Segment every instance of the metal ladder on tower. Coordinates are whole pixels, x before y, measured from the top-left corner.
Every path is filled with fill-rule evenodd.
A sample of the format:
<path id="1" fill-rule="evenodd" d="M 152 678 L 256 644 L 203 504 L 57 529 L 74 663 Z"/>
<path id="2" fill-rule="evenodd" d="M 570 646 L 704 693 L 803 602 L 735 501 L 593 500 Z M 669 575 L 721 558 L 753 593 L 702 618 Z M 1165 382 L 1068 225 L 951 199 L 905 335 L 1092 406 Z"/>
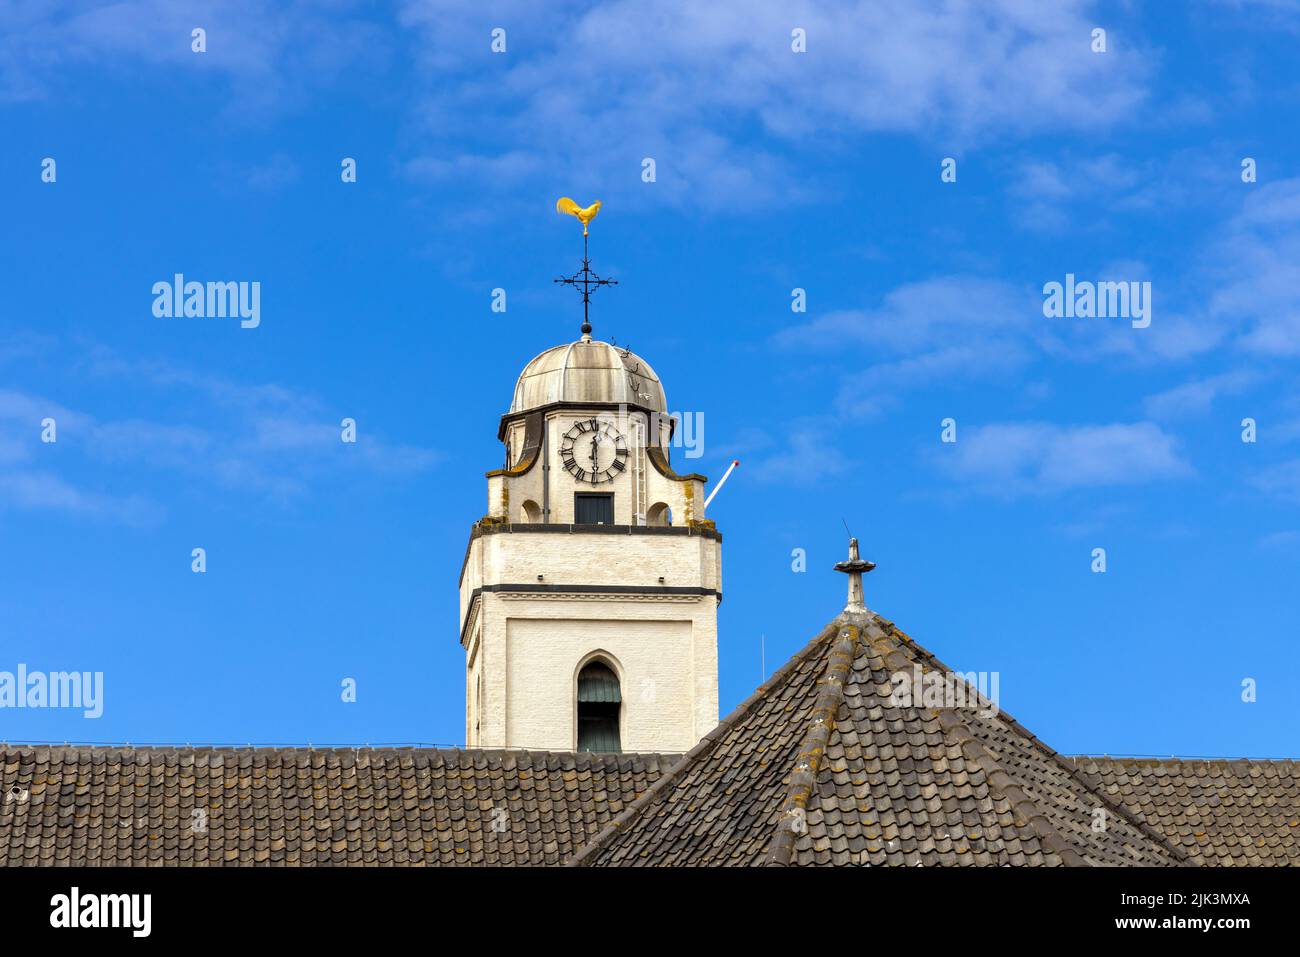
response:
<path id="1" fill-rule="evenodd" d="M 635 525 L 645 526 L 648 501 L 646 446 L 647 433 L 644 422 L 638 417 L 632 421 L 633 451 L 633 521 Z"/>

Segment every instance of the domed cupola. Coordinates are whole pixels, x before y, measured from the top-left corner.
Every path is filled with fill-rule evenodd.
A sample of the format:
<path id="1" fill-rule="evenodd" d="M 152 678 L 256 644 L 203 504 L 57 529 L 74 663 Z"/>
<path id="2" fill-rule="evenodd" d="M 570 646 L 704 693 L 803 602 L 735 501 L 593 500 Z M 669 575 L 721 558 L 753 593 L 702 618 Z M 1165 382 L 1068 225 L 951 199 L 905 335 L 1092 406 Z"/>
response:
<path id="1" fill-rule="evenodd" d="M 508 415 L 512 416 L 559 403 L 569 403 L 589 406 L 618 405 L 659 413 L 668 412 L 664 390 L 654 370 L 644 359 L 628 350 L 584 336 L 581 340 L 548 349 L 529 362 L 518 377 Z"/>

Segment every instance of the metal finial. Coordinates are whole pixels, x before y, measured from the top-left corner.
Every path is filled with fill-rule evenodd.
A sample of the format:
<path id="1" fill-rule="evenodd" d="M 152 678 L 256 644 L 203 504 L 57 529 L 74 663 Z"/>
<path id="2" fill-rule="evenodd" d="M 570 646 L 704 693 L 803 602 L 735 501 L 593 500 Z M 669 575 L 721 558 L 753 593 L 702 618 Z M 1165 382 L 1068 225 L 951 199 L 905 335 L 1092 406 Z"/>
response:
<path id="1" fill-rule="evenodd" d="M 876 568 L 875 563 L 860 559 L 858 539 L 850 538 L 848 560 L 836 564 L 833 569 L 849 574 L 848 598 L 844 611 L 866 613 L 862 582 L 862 575 Z"/>
<path id="2" fill-rule="evenodd" d="M 599 201 L 583 210 L 572 200 L 564 196 L 557 203 L 557 213 L 574 215 L 583 225 L 584 252 L 582 268 L 572 276 L 558 278 L 552 281 L 580 289 L 583 301 L 584 313 L 581 329 L 583 341 L 590 341 L 592 329 L 589 317 L 590 296 L 593 287 L 619 284 L 616 280 L 601 278 L 590 269 L 590 261 L 588 253 L 588 225 L 599 211 L 601 205 Z"/>

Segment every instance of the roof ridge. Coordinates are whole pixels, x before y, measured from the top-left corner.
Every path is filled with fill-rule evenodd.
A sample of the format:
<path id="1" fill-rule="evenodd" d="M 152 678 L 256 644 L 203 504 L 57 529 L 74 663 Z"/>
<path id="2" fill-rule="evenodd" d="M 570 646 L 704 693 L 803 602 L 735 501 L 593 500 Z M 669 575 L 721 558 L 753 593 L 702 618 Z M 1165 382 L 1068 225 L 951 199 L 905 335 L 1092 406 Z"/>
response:
<path id="1" fill-rule="evenodd" d="M 808 658 L 835 633 L 839 626 L 837 618 L 826 626 L 798 652 L 723 719 L 619 815 L 611 820 L 570 858 L 566 866 L 582 866 L 599 850 L 609 845 L 618 834 L 641 815 L 647 806 L 675 781 L 698 759 L 712 751 L 721 737 L 746 718 L 771 690 L 783 683 L 794 671 L 798 665 Z"/>
<path id="2" fill-rule="evenodd" d="M 1015 719 L 998 708 L 999 713 L 1015 731 L 1027 739 L 1068 772 L 1070 776 L 1090 793 L 1101 799 L 1115 813 L 1147 836 L 1168 849 L 1181 861 L 1190 862 L 1190 857 L 1167 836 L 1141 820 L 1122 802 L 1109 796 L 1100 784 L 1089 781 L 1085 773 L 1074 763 L 1049 746 Z"/>
<path id="3" fill-rule="evenodd" d="M 997 704 L 980 695 L 977 688 L 975 693 L 996 711 L 996 716 L 1067 772 L 1074 781 L 1109 807 L 1112 813 L 1116 814 L 1149 838 L 1155 841 L 1182 862 L 1191 863 L 1192 859 L 1168 837 L 1140 819 L 1117 799 L 1113 799 L 1099 787 L 1086 779 L 1081 771 L 1071 762 L 1047 744 Z M 935 655 L 917 642 L 891 622 L 886 621 L 889 630 L 902 638 L 935 666 L 951 674 L 959 674 Z M 955 713 L 954 717 L 969 734 L 973 734 Z M 981 743 L 982 749 L 991 755 Z"/>
<path id="4" fill-rule="evenodd" d="M 0 742 L 0 756 L 39 753 L 106 755 L 114 754 L 153 757 L 213 755 L 249 757 L 348 756 L 367 757 L 395 755 L 417 757 L 499 760 L 524 759 L 534 763 L 570 759 L 579 764 L 621 765 L 625 763 L 651 764 L 680 759 L 681 752 L 607 752 L 561 751 L 519 748 L 421 747 L 413 746 L 306 746 L 162 745 L 98 744 L 43 742 Z"/>
<path id="5" fill-rule="evenodd" d="M 1300 765 L 1300 760 L 1293 758 L 1211 757 L 1182 756 L 1176 755 L 1163 756 L 1149 755 L 1117 755 L 1079 754 L 1066 756 L 1072 762 L 1106 762 L 1118 764 L 1142 764 L 1168 767 L 1175 764 L 1198 764 L 1229 765 L 1236 764 L 1273 766 L 1286 765 Z"/>
<path id="6" fill-rule="evenodd" d="M 1024 791 L 1012 776 L 951 708 L 934 709 L 941 728 L 959 742 L 963 755 L 975 761 L 984 771 L 989 787 L 1003 796 L 1011 805 L 1013 812 L 1024 817 L 1043 845 L 1054 852 L 1066 866 L 1090 866 L 1088 862 L 1048 819 L 1042 810 Z"/>
<path id="7" fill-rule="evenodd" d="M 1057 855 L 1066 866 L 1090 866 L 1067 839 L 1054 827 L 1041 809 L 1025 792 L 1015 779 L 973 733 L 952 707 L 931 708 L 944 732 L 958 743 L 964 756 L 973 761 L 983 770 L 989 787 L 1008 801 L 1014 814 L 1022 818 L 1043 846 Z M 893 672 L 906 672 L 918 663 L 909 659 L 897 648 L 877 648 L 883 662 Z M 877 625 L 877 638 L 888 640 L 891 636 Z M 954 672 L 936 658 L 928 656 L 941 670 Z"/>
<path id="8" fill-rule="evenodd" d="M 846 620 L 840 628 L 825 671 L 811 717 L 792 770 L 777 829 L 770 842 L 765 862 L 769 865 L 789 865 L 798 834 L 806 830 L 805 813 L 814 788 L 828 741 L 835 727 L 838 710 L 844 699 L 844 688 L 859 648 L 860 628 Z"/>

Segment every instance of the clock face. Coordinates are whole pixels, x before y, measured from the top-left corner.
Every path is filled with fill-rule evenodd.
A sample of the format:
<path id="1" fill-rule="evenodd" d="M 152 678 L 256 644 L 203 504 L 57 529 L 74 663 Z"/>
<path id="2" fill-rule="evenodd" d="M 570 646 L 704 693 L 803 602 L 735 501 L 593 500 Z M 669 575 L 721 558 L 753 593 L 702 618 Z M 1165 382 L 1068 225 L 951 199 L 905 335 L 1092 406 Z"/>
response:
<path id="1" fill-rule="evenodd" d="M 579 481 L 596 485 L 612 482 L 626 468 L 628 451 L 624 437 L 610 424 L 593 418 L 575 423 L 564 435 L 561 442 L 560 454 L 563 467 Z"/>

